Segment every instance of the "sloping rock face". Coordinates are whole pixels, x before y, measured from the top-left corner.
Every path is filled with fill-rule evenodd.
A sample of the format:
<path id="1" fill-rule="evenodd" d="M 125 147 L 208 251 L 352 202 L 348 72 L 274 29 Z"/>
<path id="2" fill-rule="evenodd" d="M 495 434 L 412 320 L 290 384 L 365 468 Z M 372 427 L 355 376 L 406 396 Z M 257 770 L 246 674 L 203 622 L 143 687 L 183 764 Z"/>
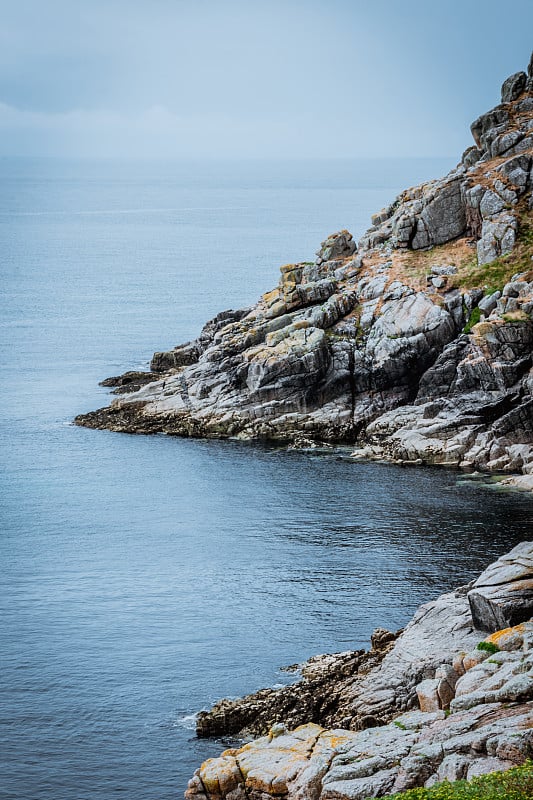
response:
<path id="1" fill-rule="evenodd" d="M 468 595 L 473 621 L 478 629 L 493 631 L 528 621 L 533 615 L 533 554 L 523 547 L 519 546 L 485 570 L 475 582 L 473 588 Z"/>
<path id="2" fill-rule="evenodd" d="M 390 206 L 373 216 L 373 225 L 356 244 L 348 230 L 333 234 L 323 242 L 314 262 L 284 265 L 278 286 L 250 309 L 223 312 L 205 326 L 197 340 L 153 356 L 148 382 L 138 378 L 119 387 L 122 395 L 107 408 L 77 417 L 78 425 L 136 433 L 162 432 L 184 436 L 262 438 L 286 442 L 359 442 L 377 455 L 400 460 L 459 465 L 533 473 L 532 341 L 533 337 L 533 91 L 532 77 L 520 72 L 503 83 L 501 104 L 471 125 L 475 144 L 464 153 L 460 164 L 444 178 L 404 191 Z"/>
<path id="3" fill-rule="evenodd" d="M 331 730 L 311 719 L 292 730 L 280 719 L 262 737 L 243 746 L 226 750 L 219 758 L 208 759 L 192 777 L 185 797 L 189 800 L 270 800 L 352 800 L 382 796 L 393 792 L 510 768 L 533 755 L 533 620 L 485 635 L 474 628 L 469 609 L 472 594 L 485 585 L 508 586 L 516 601 L 521 595 L 529 603 L 524 576 L 533 560 L 533 542 L 524 542 L 490 567 L 471 585 L 423 606 L 379 662 L 374 664 L 363 675 L 339 678 L 343 699 L 339 714 L 352 713 L 349 728 L 334 723 Z M 348 664 L 348 654 L 339 654 L 340 661 Z M 286 689 L 298 692 L 298 685 Z"/>

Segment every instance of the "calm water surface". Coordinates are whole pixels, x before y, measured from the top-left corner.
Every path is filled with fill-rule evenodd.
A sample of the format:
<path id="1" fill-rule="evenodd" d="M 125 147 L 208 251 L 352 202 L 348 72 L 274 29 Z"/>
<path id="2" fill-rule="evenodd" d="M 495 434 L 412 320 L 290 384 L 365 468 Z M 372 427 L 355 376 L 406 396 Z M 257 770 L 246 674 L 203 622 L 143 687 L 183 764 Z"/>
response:
<path id="1" fill-rule="evenodd" d="M 1 798 L 33 800 L 105 800 L 120 796 L 141 800 L 179 798 L 199 761 L 220 751 L 219 741 L 196 741 L 190 715 L 223 695 L 237 695 L 287 679 L 279 667 L 321 652 L 365 646 L 374 626 L 401 627 L 421 601 L 466 581 L 494 557 L 532 533 L 533 504 L 527 496 L 501 493 L 460 481 L 455 473 L 346 462 L 336 455 L 319 456 L 241 444 L 129 436 L 79 429 L 69 424 L 75 414 L 107 403 L 107 393 L 96 385 L 105 376 L 146 365 L 152 352 L 191 338 L 220 309 L 248 304 L 276 283 L 279 264 L 310 258 L 325 235 L 344 226 L 361 235 L 370 215 L 405 186 L 444 173 L 447 162 L 390 162 L 182 164 L 111 162 L 0 161 L 0 265 L 3 291 L 1 351 L 4 398 L 0 437 L 2 467 Z"/>

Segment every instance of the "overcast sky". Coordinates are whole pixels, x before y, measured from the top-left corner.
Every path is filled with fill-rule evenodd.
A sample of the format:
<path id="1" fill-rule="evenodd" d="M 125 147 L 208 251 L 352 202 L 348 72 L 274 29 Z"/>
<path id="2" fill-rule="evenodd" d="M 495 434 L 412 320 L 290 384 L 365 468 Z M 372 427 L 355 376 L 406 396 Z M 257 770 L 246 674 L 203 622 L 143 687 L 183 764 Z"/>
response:
<path id="1" fill-rule="evenodd" d="M 507 75 L 526 68 L 533 45 L 533 0 L 516 0 L 508 7 L 499 0 L 238 0 L 19 0 L 3 4 L 0 32 L 0 155 L 35 155 L 181 157 L 296 157 L 455 156 L 470 144 L 469 122 L 499 101 L 499 87 Z"/>

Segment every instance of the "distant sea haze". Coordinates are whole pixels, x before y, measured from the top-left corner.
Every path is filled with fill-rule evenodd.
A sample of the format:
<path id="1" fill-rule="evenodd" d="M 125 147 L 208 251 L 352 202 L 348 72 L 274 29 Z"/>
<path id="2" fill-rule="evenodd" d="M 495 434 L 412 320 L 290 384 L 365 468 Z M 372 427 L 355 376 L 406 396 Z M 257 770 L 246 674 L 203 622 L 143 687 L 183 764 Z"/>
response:
<path id="1" fill-rule="evenodd" d="M 200 761 L 221 751 L 224 743 L 194 738 L 194 712 L 223 696 L 235 696 L 289 679 L 279 668 L 317 654 L 367 646 L 373 627 L 400 628 L 420 603 L 470 579 L 494 558 L 531 534 L 532 504 L 527 496 L 500 493 L 452 472 L 349 462 L 349 450 L 313 455 L 254 444 L 122 435 L 74 427 L 74 415 L 107 404 L 108 394 L 97 382 L 113 374 L 146 367 L 153 352 L 194 338 L 207 320 L 223 309 L 247 306 L 276 284 L 281 263 L 312 259 L 320 241 L 344 226 L 360 237 L 373 214 L 405 187 L 443 174 L 452 165 L 449 160 L 221 162 L 2 160 L 0 166 L 3 191 L 0 200 L 3 303 L 1 347 L 5 396 L 0 432 L 2 460 L 2 692 L 0 797 L 6 800 L 106 800 L 123 795 L 138 800 L 176 800 Z"/>

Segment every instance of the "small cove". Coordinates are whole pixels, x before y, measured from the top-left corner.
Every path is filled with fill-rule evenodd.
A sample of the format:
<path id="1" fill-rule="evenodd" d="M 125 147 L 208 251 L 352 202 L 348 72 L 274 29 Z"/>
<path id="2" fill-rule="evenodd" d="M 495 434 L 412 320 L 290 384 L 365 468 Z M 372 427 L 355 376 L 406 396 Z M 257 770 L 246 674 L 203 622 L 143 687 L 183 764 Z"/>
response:
<path id="1" fill-rule="evenodd" d="M 35 800 L 101 800 L 120 795 L 146 800 L 178 798 L 201 760 L 220 751 L 221 742 L 196 740 L 190 721 L 195 711 L 223 696 L 234 696 L 291 679 L 278 668 L 318 653 L 366 646 L 374 627 L 401 628 L 421 602 L 470 579 L 495 557 L 532 534 L 533 502 L 528 495 L 494 490 L 453 471 L 347 461 L 336 453 L 286 451 L 264 445 L 123 435 L 77 428 L 70 423 L 76 414 L 107 403 L 108 394 L 97 382 L 109 375 L 145 366 L 152 352 L 195 336 L 206 320 L 225 307 L 245 305 L 276 283 L 279 263 L 310 257 L 326 234 L 345 225 L 360 235 L 370 215 L 406 185 L 444 172 L 443 163 L 215 165 L 211 169 L 173 164 L 3 161 L 4 192 L 0 207 L 3 248 L 4 313 L 2 321 L 3 380 L 7 399 L 0 427 L 2 455 L 2 768 L 0 798 Z"/>

